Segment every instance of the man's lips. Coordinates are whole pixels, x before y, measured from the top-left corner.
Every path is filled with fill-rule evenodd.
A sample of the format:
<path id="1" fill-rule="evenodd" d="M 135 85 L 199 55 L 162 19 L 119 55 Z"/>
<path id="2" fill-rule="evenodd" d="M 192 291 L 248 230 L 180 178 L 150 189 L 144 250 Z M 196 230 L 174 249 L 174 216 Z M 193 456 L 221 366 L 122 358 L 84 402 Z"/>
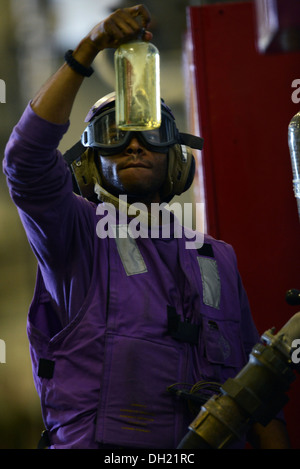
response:
<path id="1" fill-rule="evenodd" d="M 150 166 L 144 163 L 138 162 L 132 162 L 128 163 L 121 168 L 122 169 L 137 168 L 141 168 L 150 169 Z"/>

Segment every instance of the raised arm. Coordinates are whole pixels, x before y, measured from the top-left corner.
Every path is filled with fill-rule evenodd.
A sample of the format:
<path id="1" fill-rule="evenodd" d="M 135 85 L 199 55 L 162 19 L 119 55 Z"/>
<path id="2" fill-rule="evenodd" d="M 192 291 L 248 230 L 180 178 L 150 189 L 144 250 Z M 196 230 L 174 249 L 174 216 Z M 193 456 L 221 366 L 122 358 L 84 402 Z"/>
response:
<path id="1" fill-rule="evenodd" d="M 94 221 L 94 211 L 86 200 L 74 196 L 70 172 L 57 149 L 61 138 L 68 128 L 68 122 L 73 103 L 84 77 L 65 63 L 42 88 L 27 107 L 20 120 L 13 130 L 6 147 L 3 167 L 12 199 L 17 207 L 29 241 L 38 261 L 46 287 L 55 305 L 62 324 L 74 316 L 78 310 L 89 287 L 93 243 L 92 236 L 86 237 L 82 232 L 89 229 Z M 150 21 L 149 12 L 141 5 L 118 10 L 93 28 L 74 50 L 73 58 L 84 67 L 90 67 L 97 54 L 105 48 L 116 47 L 121 43 L 135 37 Z M 151 33 L 145 32 L 145 40 L 152 38 Z M 84 281 L 78 280 L 77 275 L 79 271 Z"/>
<path id="2" fill-rule="evenodd" d="M 141 5 L 117 10 L 104 20 L 95 26 L 83 40 L 77 46 L 72 55 L 75 60 L 84 67 L 89 68 L 99 52 L 107 48 L 116 48 L 121 44 L 137 36 L 142 28 L 146 28 L 150 21 L 150 15 L 145 6 Z M 68 121 L 75 98 L 80 87 L 85 77 L 78 73 L 65 63 L 46 83 L 41 89 L 32 101 L 32 107 L 37 115 L 52 123 L 63 124 Z M 149 31 L 145 31 L 144 36 L 144 40 L 149 40 L 153 37 Z"/>

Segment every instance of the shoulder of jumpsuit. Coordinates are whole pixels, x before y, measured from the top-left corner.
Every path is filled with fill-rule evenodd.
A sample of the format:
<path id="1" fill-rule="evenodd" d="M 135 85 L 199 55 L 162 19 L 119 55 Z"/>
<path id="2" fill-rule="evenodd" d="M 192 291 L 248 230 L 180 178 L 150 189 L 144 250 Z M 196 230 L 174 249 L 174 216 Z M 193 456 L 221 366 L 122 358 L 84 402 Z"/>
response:
<path id="1" fill-rule="evenodd" d="M 211 235 L 205 234 L 203 239 L 203 243 L 202 248 L 197 249 L 197 255 L 201 257 L 208 257 L 217 263 L 219 269 L 225 274 L 233 278 L 238 278 L 239 276 L 238 264 L 236 254 L 233 246 L 227 242 L 223 240 L 214 238 Z M 207 249 L 207 245 L 211 245 L 211 250 Z"/>
<path id="2" fill-rule="evenodd" d="M 213 255 L 221 258 L 225 257 L 236 265 L 237 264 L 236 255 L 233 246 L 225 241 L 220 239 L 217 239 L 207 233 L 203 233 L 184 227 L 184 234 L 186 239 L 191 239 L 191 240 L 195 239 L 195 235 L 193 239 L 193 234 L 197 233 L 199 236 L 197 238 L 199 242 L 195 244 L 195 249 L 198 251 L 199 255 L 202 255 L 206 256 L 205 251 L 200 249 L 205 245 L 211 245 L 213 251 Z"/>
<path id="3" fill-rule="evenodd" d="M 46 120 L 36 114 L 31 105 L 32 101 L 29 101 L 18 122 L 14 128 L 6 148 L 5 153 L 9 156 L 14 153 L 18 156 L 27 153 L 27 148 L 29 148 L 28 156 L 32 155 L 34 158 L 34 147 L 39 152 L 52 154 L 55 149 L 60 156 L 62 154 L 58 149 L 59 142 L 68 129 L 70 124 L 70 122 L 63 124 L 57 124 Z M 74 193 L 74 200 L 76 200 L 78 207 L 82 207 L 82 211 L 89 207 L 89 212 L 93 219 L 93 224 L 97 223 L 95 213 L 97 205 Z M 71 174 L 63 157 L 58 159 L 65 168 L 66 174 L 71 175 Z M 44 165 L 45 160 L 41 161 Z"/>
<path id="4" fill-rule="evenodd" d="M 220 239 L 216 239 L 209 235 L 205 235 L 205 243 L 211 243 L 212 245 L 215 256 L 218 260 L 219 264 L 221 262 L 225 265 L 229 266 L 230 265 L 232 269 L 238 272 L 238 268 L 237 257 L 233 246 L 229 243 L 225 241 Z"/>
<path id="5" fill-rule="evenodd" d="M 235 252 L 233 246 L 229 243 L 221 239 L 214 238 L 214 237 L 208 234 L 204 234 L 204 243 L 210 244 L 215 247 L 218 251 L 222 252 L 226 252 L 235 259 L 236 259 Z"/>

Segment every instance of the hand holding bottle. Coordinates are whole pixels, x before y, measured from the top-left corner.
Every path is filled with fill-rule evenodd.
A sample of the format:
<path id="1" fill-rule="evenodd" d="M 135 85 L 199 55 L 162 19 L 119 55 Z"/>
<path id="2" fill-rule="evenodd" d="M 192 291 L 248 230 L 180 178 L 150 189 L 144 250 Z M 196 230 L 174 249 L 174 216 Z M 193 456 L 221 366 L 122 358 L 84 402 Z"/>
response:
<path id="1" fill-rule="evenodd" d="M 93 28 L 85 39 L 95 47 L 99 51 L 108 48 L 116 48 L 121 44 L 137 38 L 143 28 L 144 30 L 143 40 L 148 41 L 152 39 L 152 33 L 144 29 L 150 24 L 151 17 L 147 8 L 142 4 L 136 6 L 117 10 L 108 17 Z"/>
<path id="2" fill-rule="evenodd" d="M 120 44 L 125 43 L 139 36 L 143 30 L 147 27 L 151 19 L 150 13 L 144 5 L 138 5 L 136 6 L 117 10 L 98 24 L 82 39 L 73 52 L 72 56 L 78 63 L 85 67 L 90 67 L 98 53 L 102 50 L 108 48 L 118 48 Z M 42 87 L 33 99 L 31 105 L 36 114 L 48 121 L 59 124 L 66 123 L 69 119 L 72 107 L 78 91 L 85 77 L 75 72 L 65 63 Z M 149 42 L 152 38 L 152 33 L 146 30 L 143 35 L 143 40 Z"/>

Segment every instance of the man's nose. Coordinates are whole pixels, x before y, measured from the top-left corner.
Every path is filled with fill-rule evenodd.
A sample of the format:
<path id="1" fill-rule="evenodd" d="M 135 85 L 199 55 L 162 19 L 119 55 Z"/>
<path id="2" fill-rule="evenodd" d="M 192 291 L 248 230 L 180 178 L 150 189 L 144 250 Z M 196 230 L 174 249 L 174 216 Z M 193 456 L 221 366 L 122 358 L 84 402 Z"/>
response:
<path id="1" fill-rule="evenodd" d="M 139 141 L 137 137 L 133 137 L 129 143 L 126 149 L 126 153 L 131 154 L 140 154 L 144 152 L 144 148 L 142 144 Z"/>

